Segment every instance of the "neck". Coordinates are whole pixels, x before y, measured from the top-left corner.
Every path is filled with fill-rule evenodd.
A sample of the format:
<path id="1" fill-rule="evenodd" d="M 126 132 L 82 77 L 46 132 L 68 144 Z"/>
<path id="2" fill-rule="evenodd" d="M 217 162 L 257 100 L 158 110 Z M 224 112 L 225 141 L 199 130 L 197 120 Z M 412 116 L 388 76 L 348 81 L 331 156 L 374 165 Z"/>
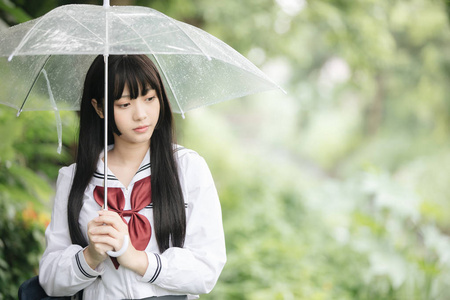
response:
<path id="1" fill-rule="evenodd" d="M 130 144 L 119 143 L 115 143 L 114 148 L 108 153 L 110 162 L 116 165 L 133 165 L 140 164 L 144 158 L 150 146 L 150 143 Z"/>

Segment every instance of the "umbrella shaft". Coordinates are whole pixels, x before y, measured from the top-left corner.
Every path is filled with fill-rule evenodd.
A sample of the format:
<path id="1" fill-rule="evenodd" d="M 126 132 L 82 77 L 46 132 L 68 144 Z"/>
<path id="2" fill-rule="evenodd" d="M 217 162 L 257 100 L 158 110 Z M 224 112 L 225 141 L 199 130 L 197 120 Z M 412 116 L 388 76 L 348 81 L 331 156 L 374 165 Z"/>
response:
<path id="1" fill-rule="evenodd" d="M 108 208 L 107 200 L 108 190 L 108 55 L 104 55 L 105 69 L 105 77 L 104 82 L 105 80 L 104 93 L 105 93 L 104 100 L 103 114 L 104 116 L 104 209 L 107 210 Z"/>
<path id="2" fill-rule="evenodd" d="M 107 177 L 108 173 L 108 67 L 109 49 L 108 45 L 109 37 L 109 25 L 108 14 L 107 12 L 105 18 L 106 42 L 104 55 L 105 71 L 105 76 L 104 83 L 105 81 L 104 94 L 104 106 L 103 111 L 104 109 L 104 209 L 107 210 L 108 208 L 107 197 L 108 193 L 108 181 Z M 104 0 L 104 7 L 107 8 L 109 7 L 109 0 Z"/>

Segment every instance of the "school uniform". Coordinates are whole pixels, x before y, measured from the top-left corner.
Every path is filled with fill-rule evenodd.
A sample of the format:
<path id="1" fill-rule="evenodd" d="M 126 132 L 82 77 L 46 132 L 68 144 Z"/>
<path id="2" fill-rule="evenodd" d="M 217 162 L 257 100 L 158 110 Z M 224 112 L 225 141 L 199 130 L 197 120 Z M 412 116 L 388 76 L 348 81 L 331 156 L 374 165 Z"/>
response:
<path id="1" fill-rule="evenodd" d="M 72 244 L 68 228 L 67 213 L 67 203 L 76 165 L 60 168 L 51 222 L 46 231 L 47 247 L 40 262 L 39 280 L 46 293 L 53 296 L 72 295 L 83 289 L 83 299 L 138 299 L 157 296 L 174 295 L 187 295 L 189 299 L 197 299 L 199 294 L 209 293 L 216 283 L 226 261 L 225 245 L 220 204 L 215 186 L 208 167 L 203 158 L 194 151 L 179 147 L 175 155 L 178 163 L 179 177 L 185 203 L 187 225 L 184 248 L 171 247 L 163 253 L 159 252 L 154 231 L 152 204 L 150 200 L 150 181 L 151 171 L 150 152 L 147 153 L 139 169 L 128 186 L 124 187 L 111 171 L 108 171 L 108 205 L 110 209 L 121 212 L 129 227 L 131 241 L 137 250 L 145 250 L 149 264 L 145 274 L 141 276 L 130 270 L 119 265 L 115 259 L 109 257 L 93 271 L 85 261 L 81 246 Z M 84 194 L 83 205 L 80 213 L 79 224 L 87 241 L 87 225 L 89 221 L 98 216 L 97 212 L 101 209 L 102 203 L 104 170 L 103 159 L 98 159 L 97 169 Z"/>

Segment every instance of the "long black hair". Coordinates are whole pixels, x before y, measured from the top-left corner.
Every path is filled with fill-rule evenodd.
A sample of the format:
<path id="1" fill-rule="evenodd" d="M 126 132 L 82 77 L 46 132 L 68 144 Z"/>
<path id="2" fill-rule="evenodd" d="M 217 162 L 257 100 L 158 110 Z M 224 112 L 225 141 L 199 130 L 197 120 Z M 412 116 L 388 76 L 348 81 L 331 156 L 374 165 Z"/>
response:
<path id="1" fill-rule="evenodd" d="M 113 132 L 120 135 L 114 120 L 114 101 L 121 97 L 125 84 L 129 88 L 131 99 L 137 98 L 146 88 L 150 87 L 155 90 L 160 103 L 160 110 L 159 119 L 151 138 L 150 149 L 151 171 L 151 197 L 153 205 L 154 228 L 159 249 L 161 253 L 168 249 L 171 241 L 174 247 L 183 247 L 186 229 L 186 218 L 184 206 L 184 201 L 178 174 L 176 161 L 174 157 L 174 123 L 169 101 L 157 68 L 146 55 L 110 55 L 108 61 L 108 80 L 109 84 L 108 95 L 112 101 L 108 101 L 108 111 L 110 116 L 108 120 L 108 143 L 112 145 L 114 141 Z M 103 107 L 104 97 L 104 69 L 105 65 L 103 56 L 98 56 L 92 64 L 86 76 L 80 110 L 80 116 L 79 135 L 75 174 L 68 201 L 68 223 L 72 243 L 86 247 L 88 243 L 81 231 L 78 221 L 83 202 L 84 193 L 96 169 L 99 157 L 104 147 L 104 121 L 97 114 L 91 102 L 95 98 L 98 107 Z"/>

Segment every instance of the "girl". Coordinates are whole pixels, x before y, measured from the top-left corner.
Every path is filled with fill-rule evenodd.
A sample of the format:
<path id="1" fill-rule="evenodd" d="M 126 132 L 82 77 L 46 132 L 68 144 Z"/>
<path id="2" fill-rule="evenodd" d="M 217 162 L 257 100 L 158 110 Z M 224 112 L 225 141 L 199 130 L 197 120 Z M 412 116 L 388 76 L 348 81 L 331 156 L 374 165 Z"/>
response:
<path id="1" fill-rule="evenodd" d="M 211 292 L 226 261 L 225 246 L 220 205 L 214 183 L 206 163 L 196 152 L 174 145 L 172 112 L 159 73 L 150 59 L 144 55 L 109 56 L 109 93 L 115 101 L 109 101 L 108 108 L 111 113 L 109 120 L 108 179 L 108 211 L 103 210 L 103 137 L 104 61 L 102 55 L 96 58 L 86 76 L 80 111 L 79 142 L 76 163 L 61 169 L 58 176 L 56 194 L 51 222 L 46 231 L 47 247 L 40 263 L 39 281 L 49 296 L 69 296 L 83 290 L 83 299 L 146 299 L 158 296 L 167 299 L 196 299 L 199 294 Z M 128 234 L 130 242 L 124 253 L 116 258 L 108 256 L 107 251 L 120 251 Z"/>

